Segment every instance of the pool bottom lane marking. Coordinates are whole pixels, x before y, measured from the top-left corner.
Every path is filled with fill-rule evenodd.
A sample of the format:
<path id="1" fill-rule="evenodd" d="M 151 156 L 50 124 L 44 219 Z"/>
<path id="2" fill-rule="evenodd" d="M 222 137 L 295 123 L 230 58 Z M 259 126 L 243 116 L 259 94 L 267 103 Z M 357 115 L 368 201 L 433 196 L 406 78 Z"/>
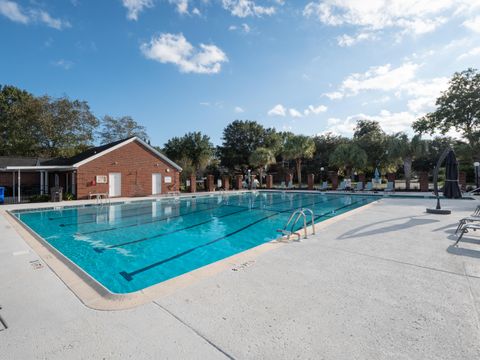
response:
<path id="1" fill-rule="evenodd" d="M 255 225 L 266 220 L 284 213 L 295 210 L 290 208 L 261 218 L 230 233 L 218 238 L 179 253 L 168 258 L 154 263 L 140 269 L 135 270 L 131 272 L 123 271 L 118 273 L 128 281 L 133 280 L 133 277 L 138 274 L 156 267 L 168 262 L 176 259 L 186 255 L 196 250 L 210 245 L 217 242 L 225 239 L 243 231 L 250 227 Z M 314 219 L 318 219 L 332 213 L 350 206 L 354 205 L 361 201 L 358 201 L 341 207 L 318 216 Z M 306 206 L 311 206 L 317 203 L 315 202 Z"/>
<path id="2" fill-rule="evenodd" d="M 93 250 L 99 253 L 101 253 L 106 250 L 113 249 L 124 246 L 155 239 L 178 232 L 196 227 L 215 221 L 216 219 L 223 218 L 234 215 L 239 213 L 248 211 L 248 209 L 243 209 L 234 212 L 214 217 L 205 221 L 198 223 L 182 228 L 163 233 L 152 236 L 126 242 L 114 245 L 107 246 L 103 247 L 94 247 Z"/>
<path id="3" fill-rule="evenodd" d="M 222 218 L 239 213 L 244 211 L 255 210 L 259 210 L 273 212 L 279 212 L 279 210 L 275 210 L 256 208 L 232 205 L 230 206 L 239 207 L 243 210 L 213 217 L 212 218 L 202 222 L 190 225 L 186 227 L 148 237 L 143 238 L 113 245 L 110 245 L 102 247 L 93 247 L 94 251 L 101 253 L 106 250 L 120 247 L 136 243 L 154 239 L 158 238 L 178 232 L 206 224 L 220 218 Z M 288 202 L 292 202 L 289 199 L 288 201 L 277 202 L 269 205 L 277 205 Z M 94 232 L 87 232 L 83 233 L 77 233 L 83 235 L 92 233 Z M 131 227 L 138 224 L 132 224 L 124 227 Z M 160 221 L 163 219 L 158 219 L 156 221 Z M 118 227 L 115 229 L 122 228 L 123 227 Z M 223 205 L 217 207 L 219 208 L 223 206 Z M 203 211 L 209 210 L 208 208 Z M 173 217 L 179 217 L 178 215 Z M 184 214 L 189 215 L 190 213 Z M 218 208 L 214 207 L 213 209 Z"/>

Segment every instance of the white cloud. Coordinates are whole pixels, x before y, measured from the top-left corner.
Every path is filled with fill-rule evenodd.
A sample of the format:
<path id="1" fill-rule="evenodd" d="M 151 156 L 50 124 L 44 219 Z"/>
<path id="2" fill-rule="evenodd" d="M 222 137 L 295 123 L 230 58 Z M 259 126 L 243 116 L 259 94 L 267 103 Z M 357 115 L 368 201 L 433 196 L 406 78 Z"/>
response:
<path id="1" fill-rule="evenodd" d="M 289 114 L 291 117 L 298 118 L 303 117 L 302 113 L 301 113 L 297 110 L 293 108 L 290 108 L 289 110 Z"/>
<path id="2" fill-rule="evenodd" d="M 467 52 L 462 54 L 457 57 L 458 60 L 462 60 L 469 57 L 473 56 L 477 56 L 480 55 L 480 47 L 475 47 Z"/>
<path id="3" fill-rule="evenodd" d="M 170 63 L 174 64 L 179 68 L 181 72 L 190 73 L 211 74 L 220 72 L 222 63 L 229 61 L 226 55 L 221 49 L 214 45 L 200 44 L 198 48 L 194 48 L 194 46 L 187 41 L 183 34 L 174 34 L 164 33 L 160 35 L 152 37 L 151 42 L 141 44 L 141 50 L 146 58 L 157 61 L 161 63 Z"/>
<path id="4" fill-rule="evenodd" d="M 275 106 L 270 110 L 269 110 L 267 114 L 270 116 L 278 116 L 285 117 L 286 115 L 287 110 L 282 104 L 278 104 Z"/>
<path id="5" fill-rule="evenodd" d="M 202 15 L 199 9 L 198 8 L 194 8 L 192 11 L 192 14 L 195 15 L 200 16 Z"/>
<path id="6" fill-rule="evenodd" d="M 179 14 L 185 15 L 189 14 L 188 5 L 189 7 L 189 0 L 169 0 L 169 3 L 172 4 L 176 5 L 176 9 Z"/>
<path id="7" fill-rule="evenodd" d="M 19 6 L 18 4 L 12 1 L 8 1 L 0 0 L 0 14 L 15 22 L 26 24 L 30 21 L 29 17 L 23 11 Z"/>
<path id="8" fill-rule="evenodd" d="M 243 113 L 245 111 L 242 107 L 238 106 L 237 105 L 234 109 L 234 112 L 237 113 Z"/>
<path id="9" fill-rule="evenodd" d="M 338 45 L 344 47 L 348 47 L 353 45 L 359 42 L 367 40 L 373 40 L 377 38 L 376 34 L 371 32 L 362 32 L 352 36 L 346 34 L 340 35 L 342 36 L 337 37 L 337 41 Z"/>
<path id="10" fill-rule="evenodd" d="M 307 116 L 312 115 L 310 114 L 317 115 L 321 113 L 326 112 L 328 108 L 324 105 L 320 105 L 316 107 L 312 105 L 309 105 L 308 108 L 303 111 L 304 115 Z"/>
<path id="11" fill-rule="evenodd" d="M 338 100 L 343 98 L 344 96 L 343 92 L 335 91 L 334 92 L 324 93 L 323 96 L 325 96 L 329 98 L 331 100 Z"/>
<path id="12" fill-rule="evenodd" d="M 305 17 L 315 17 L 324 24 L 332 26 L 351 25 L 372 30 L 378 30 L 386 28 L 398 28 L 418 34 L 434 30 L 435 27 L 439 25 L 440 15 L 453 6 L 454 0 L 421 1 L 415 0 L 384 0 L 368 1 L 346 0 L 329 0 L 308 3 L 305 7 L 303 13 Z"/>
<path id="13" fill-rule="evenodd" d="M 316 106 L 310 105 L 302 111 L 300 111 L 295 108 L 291 108 L 287 109 L 286 107 L 281 104 L 277 104 L 277 105 L 267 112 L 269 116 L 280 116 L 284 117 L 288 115 L 294 118 L 300 118 L 305 116 L 316 115 L 320 114 L 328 110 L 325 105 L 320 105 Z"/>
<path id="14" fill-rule="evenodd" d="M 71 27 L 71 25 L 68 21 L 59 19 L 53 17 L 47 12 L 43 10 L 37 9 L 29 9 L 25 10 L 20 7 L 16 2 L 12 1 L 4 0 L 0 0 L 0 14 L 15 22 L 26 24 L 33 22 L 36 23 L 42 23 L 50 27 L 55 29 L 60 30 Z"/>
<path id="15" fill-rule="evenodd" d="M 254 0 L 222 0 L 222 4 L 224 9 L 230 11 L 231 15 L 243 18 L 251 16 L 255 16 L 259 17 L 263 15 L 272 15 L 276 12 L 275 7 L 271 6 L 266 7 L 264 6 L 257 5 Z"/>
<path id="16" fill-rule="evenodd" d="M 339 99 L 345 96 L 354 96 L 362 92 L 368 91 L 391 92 L 398 97 L 406 95 L 408 99 L 407 106 L 415 115 L 429 110 L 433 107 L 438 96 L 448 87 L 448 77 L 440 77 L 429 79 L 418 79 L 417 70 L 422 66 L 408 61 L 395 68 L 388 64 L 369 68 L 365 73 L 354 73 L 346 77 L 341 84 L 338 91 L 331 93 L 323 94 L 332 99 Z M 379 103 L 391 100 L 389 96 L 380 97 L 371 103 Z"/>
<path id="17" fill-rule="evenodd" d="M 65 28 L 69 28 L 72 26 L 71 25 L 68 21 L 55 18 L 54 18 L 49 14 L 45 11 L 41 10 L 32 10 L 30 13 L 32 18 L 39 22 L 41 22 L 52 28 L 59 30 L 61 30 Z"/>
<path id="18" fill-rule="evenodd" d="M 234 25 L 229 26 L 228 30 L 233 31 L 234 31 L 238 30 L 246 34 L 250 33 L 251 31 L 251 29 L 249 25 L 245 23 L 242 23 L 240 26 Z"/>
<path id="19" fill-rule="evenodd" d="M 463 24 L 464 26 L 473 31 L 476 32 L 480 33 L 480 16 L 474 17 L 476 18 L 466 20 Z"/>
<path id="20" fill-rule="evenodd" d="M 127 10 L 127 18 L 131 20 L 138 20 L 138 16 L 140 12 L 142 12 L 145 8 L 149 8 L 153 7 L 153 0 L 122 0 L 123 6 L 128 9 Z"/>
<path id="21" fill-rule="evenodd" d="M 464 25 L 478 32 L 480 20 L 468 19 L 475 15 L 479 15 L 477 11 L 480 7 L 480 0 L 367 0 L 363 1 L 357 0 L 315 0 L 310 2 L 303 8 L 303 15 L 308 18 L 313 18 L 328 26 L 347 26 L 352 28 L 356 31 L 357 35 L 346 34 L 336 39 L 340 46 L 349 46 L 361 40 L 373 39 L 382 32 L 388 34 L 386 30 L 391 30 L 397 41 L 407 34 L 416 36 L 432 32 L 447 22 L 455 18 L 467 19 Z M 358 36 L 367 33 L 375 35 L 372 37 Z"/>
<path id="22" fill-rule="evenodd" d="M 403 85 L 411 82 L 414 78 L 419 65 L 409 62 L 407 62 L 396 68 L 392 68 L 390 63 L 382 66 L 370 67 L 368 71 L 362 74 L 360 73 L 354 73 L 348 76 L 341 84 L 340 90 L 343 95 L 355 95 L 362 91 L 371 90 L 377 90 L 388 91 L 398 89 Z"/>
<path id="23" fill-rule="evenodd" d="M 60 67 L 66 70 L 68 70 L 73 67 L 74 63 L 71 61 L 63 59 L 59 59 L 59 60 L 52 62 L 52 66 L 53 65 L 57 67 Z"/>
<path id="24" fill-rule="evenodd" d="M 333 133 L 338 135 L 349 136 L 353 136 L 354 129 L 358 120 L 371 120 L 378 121 L 384 131 L 388 133 L 393 133 L 402 131 L 411 133 L 411 125 L 417 118 L 415 115 L 409 112 L 403 112 L 393 113 L 387 110 L 381 110 L 378 115 L 367 115 L 362 113 L 350 116 L 344 119 L 333 118 L 327 119 L 327 128 L 321 133 Z"/>

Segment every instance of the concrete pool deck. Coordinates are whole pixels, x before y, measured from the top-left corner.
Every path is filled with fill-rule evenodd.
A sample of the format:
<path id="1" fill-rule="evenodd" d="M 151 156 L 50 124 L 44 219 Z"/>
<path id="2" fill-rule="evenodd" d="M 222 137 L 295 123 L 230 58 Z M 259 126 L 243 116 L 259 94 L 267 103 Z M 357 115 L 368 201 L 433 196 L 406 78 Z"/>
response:
<path id="1" fill-rule="evenodd" d="M 300 242 L 292 242 L 198 280 L 172 293 L 130 310 L 114 311 L 97 311 L 85 307 L 30 248 L 6 219 L 0 215 L 0 315 L 9 327 L 4 331 L 0 322 L 0 359 L 135 359 L 184 358 L 286 359 L 297 358 L 330 359 L 480 359 L 480 233 L 467 234 L 457 249 L 451 246 L 455 240 L 453 233 L 457 220 L 470 214 L 479 201 L 442 201 L 442 205 L 454 211 L 448 216 L 425 214 L 425 208 L 434 206 L 434 200 L 385 198 L 365 209 L 321 228 L 316 235 Z"/>

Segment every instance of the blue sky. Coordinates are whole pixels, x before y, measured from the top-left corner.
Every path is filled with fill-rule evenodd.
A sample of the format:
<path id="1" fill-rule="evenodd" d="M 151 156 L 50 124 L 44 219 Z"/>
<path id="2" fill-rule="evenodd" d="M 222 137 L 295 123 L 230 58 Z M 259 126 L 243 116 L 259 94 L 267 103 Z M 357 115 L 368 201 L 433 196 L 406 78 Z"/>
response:
<path id="1" fill-rule="evenodd" d="M 378 120 L 387 132 L 409 131 L 411 122 L 434 107 L 435 98 L 446 88 L 448 79 L 453 73 L 471 67 L 480 68 L 480 0 L 328 0 L 322 1 L 252 0 L 91 0 L 0 0 L 0 32 L 2 40 L 2 55 L 0 59 L 0 83 L 18 86 L 39 95 L 67 96 L 88 101 L 95 115 L 130 115 L 146 127 L 153 143 L 161 145 L 169 138 L 198 130 L 210 135 L 215 144 L 220 144 L 223 127 L 235 119 L 255 120 L 266 126 L 310 135 L 327 132 L 350 136 L 356 120 L 362 118 Z"/>

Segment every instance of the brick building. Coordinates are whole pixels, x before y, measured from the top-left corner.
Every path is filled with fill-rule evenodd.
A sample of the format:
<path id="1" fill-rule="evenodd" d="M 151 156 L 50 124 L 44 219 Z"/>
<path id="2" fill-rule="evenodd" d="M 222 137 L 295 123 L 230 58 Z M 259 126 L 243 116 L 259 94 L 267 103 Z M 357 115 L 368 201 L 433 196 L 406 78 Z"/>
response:
<path id="1" fill-rule="evenodd" d="M 90 194 L 105 193 L 112 197 L 128 197 L 164 194 L 175 191 L 179 191 L 181 167 L 176 164 L 150 145 L 138 137 L 133 137 L 90 149 L 70 158 L 44 159 L 9 157 L 0 157 L 0 186 L 7 187 L 7 194 L 17 201 L 21 201 L 22 197 L 33 194 L 49 194 L 52 187 L 62 187 L 64 193 L 71 193 L 79 199 L 87 199 Z"/>

